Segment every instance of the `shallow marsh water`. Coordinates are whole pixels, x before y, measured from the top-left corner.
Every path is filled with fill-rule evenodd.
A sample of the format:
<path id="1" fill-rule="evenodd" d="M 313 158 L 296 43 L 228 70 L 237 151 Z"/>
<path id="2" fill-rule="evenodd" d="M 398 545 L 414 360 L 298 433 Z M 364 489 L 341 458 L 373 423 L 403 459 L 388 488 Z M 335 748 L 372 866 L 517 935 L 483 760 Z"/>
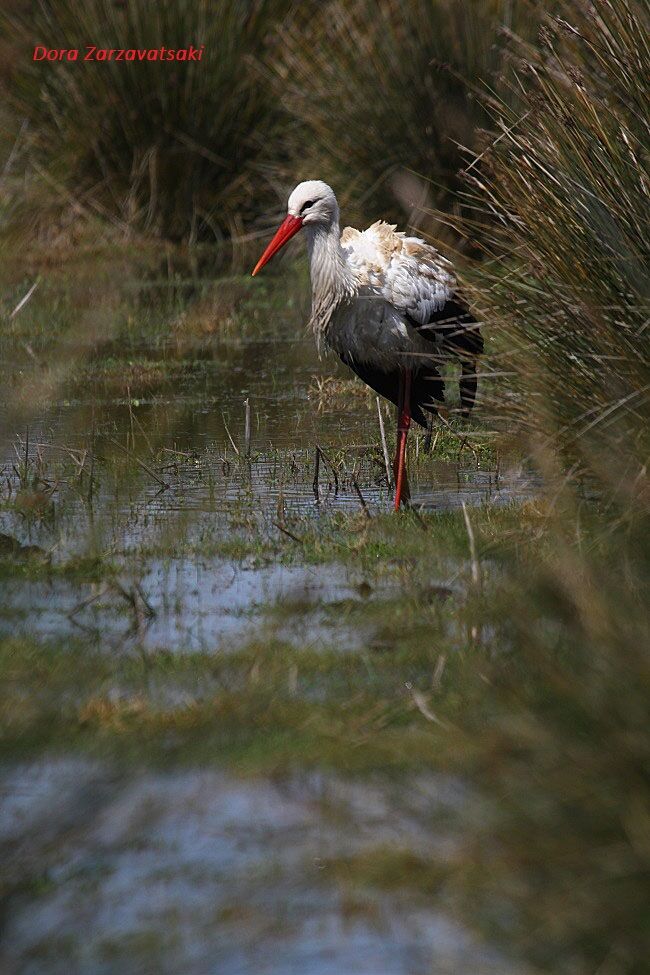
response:
<path id="1" fill-rule="evenodd" d="M 31 411 L 8 454 L 4 470 L 7 502 L 0 513 L 0 531 L 22 545 L 37 545 L 58 562 L 88 554 L 113 560 L 123 579 L 136 576 L 159 621 L 147 627 L 146 645 L 196 649 L 216 648 L 232 635 L 243 638 L 261 623 L 261 608 L 304 592 L 308 602 L 320 607 L 349 595 L 363 580 L 334 565 L 327 570 L 284 566 L 285 559 L 227 558 L 234 540 L 274 539 L 278 552 L 291 519 L 325 525 L 332 514 L 360 512 L 365 502 L 371 515 L 390 510 L 391 499 L 380 442 L 375 400 L 331 358 L 321 361 L 302 324 L 303 306 L 284 308 L 276 302 L 271 312 L 258 309 L 207 336 L 177 335 L 178 316 L 157 309 L 155 330 L 131 324 L 122 337 L 101 342 L 70 371 L 44 409 Z M 479 424 L 473 430 L 436 428 L 432 455 L 425 455 L 423 431 L 412 436 L 411 481 L 414 504 L 425 511 L 454 509 L 466 504 L 506 504 L 532 495 L 535 484 L 520 466 L 499 462 Z M 86 625 L 111 642 L 118 625 L 114 609 L 80 582 L 6 580 L 0 611 L 0 632 L 15 628 L 53 637 Z M 35 366 L 16 341 L 2 361 L 6 389 L 28 382 Z M 392 410 L 384 405 L 384 422 L 392 443 Z M 314 486 L 317 446 L 321 448 L 317 490 Z M 248 439 L 245 400 L 250 406 Z"/>
<path id="2" fill-rule="evenodd" d="M 467 584 L 467 559 L 444 552 L 430 569 L 416 563 L 420 541 L 384 537 L 380 515 L 391 508 L 374 400 L 332 360 L 320 361 L 302 326 L 305 308 L 270 297 L 238 306 L 214 326 L 208 311 L 189 325 L 184 308 L 148 307 L 147 291 L 111 312 L 111 327 L 80 352 L 75 310 L 62 302 L 70 323 L 53 344 L 46 331 L 19 326 L 3 345 L 4 429 L 21 420 L 6 454 L 0 529 L 4 539 L 0 628 L 13 681 L 13 699 L 8 708 L 8 742 L 32 741 L 20 763 L 7 745 L 0 789 L 0 835 L 6 860 L 4 970 L 20 972 L 245 972 L 386 975 L 506 971 L 505 966 L 445 915 L 446 905 L 409 888 L 408 875 L 391 891 L 360 884 L 332 866 L 391 846 L 438 858 L 455 842 L 450 822 L 463 792 L 454 780 L 405 772 L 400 781 L 324 771 L 325 765 L 350 764 L 345 749 L 318 769 L 321 746 L 300 735 L 312 719 L 280 716 L 263 747 L 246 736 L 256 722 L 258 685 L 268 679 L 262 710 L 322 705 L 325 727 L 340 707 L 359 707 L 360 674 L 382 689 L 430 674 L 442 657 L 438 646 L 422 649 L 434 633 L 441 646 L 461 626 L 455 607 Z M 415 505 L 426 513 L 485 503 L 494 509 L 531 496 L 536 486 L 520 465 L 499 459 L 479 418 L 472 428 L 434 431 L 432 455 L 425 455 L 423 433 L 412 438 L 411 483 Z M 226 717 L 209 714 L 222 688 L 240 695 L 236 717 L 246 728 L 229 734 L 230 770 L 206 768 L 205 754 L 164 771 L 138 753 L 137 729 L 128 763 L 114 763 L 104 744 L 152 711 L 142 739 L 166 736 L 155 723 L 198 715 L 211 729 Z M 60 360 L 71 359 L 45 397 L 15 408 L 11 393 L 42 377 L 51 344 Z M 71 709 L 84 733 L 99 731 L 96 758 L 73 757 L 64 746 Z M 192 678 L 174 669 L 154 681 L 151 662 L 170 653 L 187 658 Z M 237 778 L 239 734 L 251 765 L 284 769 L 281 778 L 263 771 Z M 135 681 L 110 669 L 133 656 L 144 668 Z M 425 825 L 442 810 L 448 822 L 433 831 Z M 331 656 L 351 659 L 350 673 L 341 674 Z M 47 318 L 47 292 L 30 313 Z M 227 673 L 213 670 L 226 655 L 235 661 Z M 312 771 L 285 771 L 301 765 L 301 753 Z M 40 727 L 54 707 L 53 729 Z M 391 443 L 392 411 L 383 414 Z M 317 447 L 321 449 L 316 489 L 314 483 Z M 277 648 L 278 664 L 269 664 L 271 646 Z M 278 733 L 282 759 L 272 751 Z"/>

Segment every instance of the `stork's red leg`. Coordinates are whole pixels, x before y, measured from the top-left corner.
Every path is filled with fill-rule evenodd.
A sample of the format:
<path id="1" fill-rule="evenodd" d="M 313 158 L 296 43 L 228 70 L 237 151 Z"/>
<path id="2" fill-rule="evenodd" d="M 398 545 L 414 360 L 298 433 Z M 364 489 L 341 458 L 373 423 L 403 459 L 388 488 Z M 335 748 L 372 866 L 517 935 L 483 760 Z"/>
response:
<path id="1" fill-rule="evenodd" d="M 406 367 L 400 369 L 398 404 L 398 420 L 396 452 L 394 466 L 394 473 L 396 488 L 395 493 L 394 510 L 398 511 L 403 500 L 409 500 L 409 491 L 405 465 L 406 442 L 411 420 L 411 369 Z"/>

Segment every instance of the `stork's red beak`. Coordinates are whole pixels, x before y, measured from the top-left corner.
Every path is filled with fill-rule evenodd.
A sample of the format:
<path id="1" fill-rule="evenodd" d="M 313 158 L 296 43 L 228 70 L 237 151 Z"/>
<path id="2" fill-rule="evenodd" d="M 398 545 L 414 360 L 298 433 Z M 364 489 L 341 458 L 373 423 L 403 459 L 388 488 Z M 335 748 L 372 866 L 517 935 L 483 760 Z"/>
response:
<path id="1" fill-rule="evenodd" d="M 303 222 L 302 218 L 293 216 L 288 214 L 276 232 L 273 238 L 265 250 L 252 272 L 252 276 L 255 276 L 262 267 L 301 229 Z"/>

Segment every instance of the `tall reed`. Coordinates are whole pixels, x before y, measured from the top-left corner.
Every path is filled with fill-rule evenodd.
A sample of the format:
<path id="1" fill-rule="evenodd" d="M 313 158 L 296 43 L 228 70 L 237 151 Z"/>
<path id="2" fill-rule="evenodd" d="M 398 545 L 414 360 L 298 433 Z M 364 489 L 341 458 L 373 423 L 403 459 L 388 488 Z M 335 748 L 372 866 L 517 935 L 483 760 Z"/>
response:
<path id="1" fill-rule="evenodd" d="M 480 235 L 488 256 L 475 271 L 474 300 L 499 344 L 510 372 L 518 377 L 521 394 L 517 402 L 519 417 L 540 446 L 551 444 L 569 450 L 574 462 L 613 487 L 631 481 L 646 462 L 650 413 L 650 176 L 648 162 L 650 144 L 650 19 L 647 6 L 635 0 L 603 0 L 588 6 L 576 1 L 564 5 L 563 15 L 545 20 L 538 50 L 513 46 L 521 59 L 517 85 L 523 103 L 514 111 L 503 103 L 494 121 L 498 136 L 469 172 L 471 206 L 486 216 Z"/>
<path id="2" fill-rule="evenodd" d="M 517 79 L 523 104 L 516 113 L 503 106 L 495 121 L 498 134 L 489 150 L 468 169 L 471 203 L 483 213 L 482 237 L 489 255 L 473 273 L 473 292 L 515 388 L 505 408 L 502 379 L 493 406 L 518 421 L 547 485 L 547 517 L 531 527 L 532 558 L 521 548 L 502 557 L 503 575 L 493 580 L 483 606 L 491 621 L 488 657 L 476 698 L 465 702 L 461 722 L 471 775 L 487 800 L 480 822 L 457 867 L 455 886 L 467 917 L 487 929 L 532 969 L 562 975 L 642 975 L 650 955 L 650 736 L 650 613 L 650 487 L 647 468 L 650 394 L 650 175 L 647 164 L 650 145 L 650 25 L 647 5 L 639 0 L 568 0 L 559 16 L 546 18 L 537 49 L 515 45 L 521 59 Z M 480 718 L 487 696 L 489 719 Z"/>

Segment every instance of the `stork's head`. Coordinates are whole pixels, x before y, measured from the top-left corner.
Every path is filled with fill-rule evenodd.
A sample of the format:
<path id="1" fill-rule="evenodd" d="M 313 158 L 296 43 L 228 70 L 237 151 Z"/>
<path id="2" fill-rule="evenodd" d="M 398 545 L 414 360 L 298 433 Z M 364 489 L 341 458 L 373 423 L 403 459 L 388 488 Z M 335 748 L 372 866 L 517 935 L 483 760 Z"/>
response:
<path id="1" fill-rule="evenodd" d="M 329 185 L 319 180 L 310 180 L 298 184 L 289 197 L 287 210 L 289 215 L 301 219 L 303 225 L 321 224 L 330 225 L 334 220 L 338 220 L 338 204 L 333 191 Z"/>
<path id="2" fill-rule="evenodd" d="M 289 197 L 286 216 L 252 272 L 253 277 L 266 264 L 277 251 L 303 227 L 328 227 L 338 222 L 339 212 L 337 201 L 333 191 L 329 185 L 319 180 L 310 180 L 298 184 Z"/>

